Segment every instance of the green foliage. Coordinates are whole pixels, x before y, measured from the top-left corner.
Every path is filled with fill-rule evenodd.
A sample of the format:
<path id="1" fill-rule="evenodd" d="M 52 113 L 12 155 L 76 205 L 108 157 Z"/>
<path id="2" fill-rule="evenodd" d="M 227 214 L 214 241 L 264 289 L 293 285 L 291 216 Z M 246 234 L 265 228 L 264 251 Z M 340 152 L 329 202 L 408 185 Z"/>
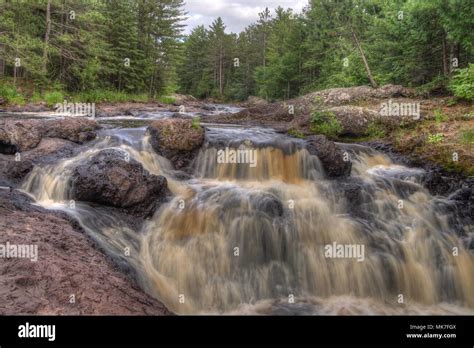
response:
<path id="1" fill-rule="evenodd" d="M 376 139 L 385 137 L 386 135 L 386 131 L 381 124 L 379 124 L 376 122 L 371 122 L 368 124 L 367 133 L 368 137 Z"/>
<path id="2" fill-rule="evenodd" d="M 7 83 L 2 82 L 0 85 L 0 98 L 3 98 L 9 104 L 17 104 L 21 105 L 25 103 L 25 98 L 17 91 L 15 87 Z"/>
<path id="3" fill-rule="evenodd" d="M 290 129 L 289 131 L 288 129 L 288 134 L 291 136 L 298 138 L 304 139 L 305 137 L 305 135 L 301 132 L 295 129 Z"/>
<path id="4" fill-rule="evenodd" d="M 48 106 L 52 106 L 58 103 L 63 103 L 64 99 L 64 96 L 62 92 L 60 91 L 52 91 L 50 92 L 46 92 L 44 96 L 44 99 L 46 103 Z"/>
<path id="5" fill-rule="evenodd" d="M 452 91 L 456 97 L 470 101 L 474 101 L 474 64 L 469 64 L 469 67 L 463 69 L 459 69 L 454 76 L 451 81 L 449 87 Z"/>
<path id="6" fill-rule="evenodd" d="M 30 100 L 30 102 L 34 103 L 38 103 L 44 100 L 42 99 L 44 98 L 42 98 L 40 93 L 37 91 L 35 91 L 31 97 Z"/>
<path id="7" fill-rule="evenodd" d="M 55 84 L 58 82 L 63 86 L 62 90 L 72 93 L 100 90 L 114 90 L 135 95 L 145 93 L 154 96 L 175 92 L 177 86 L 176 66 L 180 55 L 183 7 L 183 0 L 142 1 L 124 0 L 78 0 L 50 1 L 51 9 L 51 29 L 48 42 L 45 42 L 45 26 L 46 1 L 0 1 L 0 59 L 5 61 L 5 76 L 15 76 L 16 80 L 30 79 L 42 90 L 56 90 Z M 71 11 L 75 14 L 74 19 L 69 18 Z M 18 57 L 20 66 L 15 66 L 15 62 Z M 127 58 L 131 64 L 125 64 Z"/>
<path id="8" fill-rule="evenodd" d="M 447 77 L 442 76 L 438 76 L 429 82 L 422 85 L 417 88 L 418 92 L 422 95 L 427 95 L 439 93 L 441 92 L 444 93 L 446 92 L 447 85 L 449 81 Z"/>
<path id="9" fill-rule="evenodd" d="M 176 100 L 173 96 L 166 96 L 162 95 L 164 96 L 159 96 L 158 99 L 159 102 L 165 104 L 173 104 L 177 101 Z"/>
<path id="10" fill-rule="evenodd" d="M 435 122 L 439 124 L 440 123 L 445 122 L 449 120 L 448 116 L 443 113 L 442 110 L 438 109 L 437 108 L 434 112 L 434 114 Z"/>
<path id="11" fill-rule="evenodd" d="M 192 128 L 196 129 L 200 129 L 201 127 L 200 123 L 201 121 L 200 117 L 198 116 L 197 116 L 192 119 Z"/>
<path id="12" fill-rule="evenodd" d="M 88 90 L 90 91 L 81 92 L 74 95 L 73 99 L 78 102 L 87 103 L 95 103 L 108 102 L 112 103 L 119 102 L 146 102 L 150 99 L 146 93 L 138 94 L 129 93 L 116 91 L 117 90 Z"/>
<path id="13" fill-rule="evenodd" d="M 444 135 L 441 133 L 438 133 L 434 134 L 428 134 L 427 138 L 427 142 L 430 144 L 437 144 L 443 141 L 444 139 Z"/>
<path id="14" fill-rule="evenodd" d="M 469 144 L 474 144 L 474 129 L 465 129 L 467 130 L 462 130 L 460 134 L 460 140 L 462 143 Z"/>
<path id="15" fill-rule="evenodd" d="M 341 133 L 342 127 L 340 123 L 337 119 L 334 113 L 326 111 L 314 111 L 311 116 L 311 128 L 310 126 L 311 131 L 317 134 L 322 134 L 326 135 L 330 137 L 334 137 Z"/>
<path id="16" fill-rule="evenodd" d="M 361 55 L 366 58 L 374 79 L 381 85 L 389 83 L 417 86 L 422 94 L 444 93 L 447 85 L 457 98 L 473 101 L 474 96 L 472 59 L 474 55 L 474 8 L 469 1 L 419 0 L 384 1 L 376 0 L 327 1 L 312 0 L 301 14 L 279 7 L 272 13 L 267 9 L 260 13 L 257 21 L 238 34 L 229 32 L 220 17 L 207 28 L 198 25 L 189 35 L 182 36 L 184 0 L 103 0 L 51 1 L 51 30 L 49 42 L 45 42 L 45 1 L 0 1 L 0 56 L 5 64 L 5 75 L 19 80 L 32 79 L 40 90 L 61 90 L 71 95 L 78 94 L 92 101 L 124 100 L 127 95 L 143 101 L 145 92 L 150 98 L 162 98 L 177 91 L 201 98 L 212 97 L 231 100 L 245 100 L 251 95 L 258 95 L 268 100 L 287 99 L 318 89 L 369 84 L 369 78 Z M 457 57 L 460 65 L 449 84 L 452 57 Z M 5 92 L 10 102 L 24 100 L 21 95 Z M 64 15 L 66 9 L 76 13 L 74 21 Z M 15 58 L 21 58 L 21 67 L 14 66 Z"/>

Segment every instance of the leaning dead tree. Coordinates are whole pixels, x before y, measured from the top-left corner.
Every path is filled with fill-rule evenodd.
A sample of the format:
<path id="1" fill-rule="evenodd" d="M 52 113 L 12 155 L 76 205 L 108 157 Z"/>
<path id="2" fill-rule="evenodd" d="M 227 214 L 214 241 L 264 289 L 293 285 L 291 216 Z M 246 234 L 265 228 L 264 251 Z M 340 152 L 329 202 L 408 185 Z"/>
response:
<path id="1" fill-rule="evenodd" d="M 377 88 L 378 86 L 373 77 L 369 66 L 365 55 L 357 36 L 355 31 L 353 27 L 351 25 L 350 29 L 351 29 L 352 36 L 361 56 L 366 72 L 368 78 L 372 87 Z"/>

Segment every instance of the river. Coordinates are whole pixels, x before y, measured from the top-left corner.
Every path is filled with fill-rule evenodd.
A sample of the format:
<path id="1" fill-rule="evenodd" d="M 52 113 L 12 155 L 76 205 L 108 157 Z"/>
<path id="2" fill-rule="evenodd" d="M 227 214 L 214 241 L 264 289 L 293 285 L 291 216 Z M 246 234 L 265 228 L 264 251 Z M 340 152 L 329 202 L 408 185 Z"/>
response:
<path id="1" fill-rule="evenodd" d="M 353 166 L 350 180 L 328 180 L 319 160 L 305 149 L 302 140 L 280 134 L 270 129 L 207 125 L 206 142 L 193 165 L 193 175 L 186 180 L 180 179 L 170 163 L 152 150 L 145 127 L 127 128 L 110 125 L 78 155 L 55 164 L 34 168 L 20 188 L 32 196 L 43 208 L 63 210 L 77 219 L 90 236 L 112 257 L 133 269 L 141 287 L 176 313 L 185 314 L 474 314 L 474 256 L 461 242 L 453 227 L 458 218 L 446 198 L 433 196 L 419 183 L 423 170 L 395 164 L 384 154 L 360 145 L 340 144 L 350 155 Z M 72 168 L 103 149 L 117 149 L 128 154 L 151 173 L 166 176 L 173 197 L 135 230 L 123 222 L 119 214 L 109 214 L 85 202 L 70 202 L 69 181 Z M 245 163 L 217 163 L 218 151 L 224 148 L 255 150 L 255 167 Z M 358 201 L 352 201 L 346 190 L 357 190 Z M 474 227 L 465 225 L 463 233 L 472 235 Z"/>

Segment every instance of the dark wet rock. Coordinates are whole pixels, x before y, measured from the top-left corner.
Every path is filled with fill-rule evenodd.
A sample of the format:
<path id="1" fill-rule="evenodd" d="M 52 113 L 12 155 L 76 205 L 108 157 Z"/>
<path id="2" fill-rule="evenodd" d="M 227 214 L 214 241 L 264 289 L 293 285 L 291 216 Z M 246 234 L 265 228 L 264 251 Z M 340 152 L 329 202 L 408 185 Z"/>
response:
<path id="1" fill-rule="evenodd" d="M 432 194 L 437 195 L 446 195 L 460 188 L 463 182 L 462 178 L 459 174 L 453 173 L 449 173 L 440 168 L 433 167 L 431 170 L 428 170 L 425 177 L 422 182 L 422 183 Z"/>
<path id="2" fill-rule="evenodd" d="M 178 180 L 184 180 L 182 181 L 189 180 L 192 178 L 192 177 L 193 176 L 185 172 L 181 171 L 175 171 L 173 174 L 174 178 Z"/>
<path id="3" fill-rule="evenodd" d="M 307 138 L 306 143 L 306 147 L 310 154 L 317 156 L 321 162 L 327 175 L 330 177 L 345 177 L 350 175 L 352 166 L 351 160 L 344 161 L 344 153 L 335 143 L 329 140 L 323 135 L 315 135 Z"/>
<path id="4" fill-rule="evenodd" d="M 55 138 L 51 138 L 45 137 L 41 141 L 36 148 L 25 152 L 21 153 L 21 158 L 30 161 L 35 165 L 42 164 L 52 164 L 57 162 L 62 159 L 71 157 L 81 151 L 81 147 L 75 143 L 67 140 Z"/>
<path id="5" fill-rule="evenodd" d="M 269 216 L 273 218 L 282 216 L 284 212 L 284 208 L 282 202 L 275 196 L 271 194 L 263 194 L 257 197 L 253 197 L 251 200 L 252 209 L 262 212 Z"/>
<path id="6" fill-rule="evenodd" d="M 0 155 L 0 185 L 5 186 L 17 187 L 33 168 L 34 165 L 38 165 L 53 164 L 62 159 L 71 157 L 81 151 L 81 147 L 74 143 L 66 140 L 54 138 L 43 138 L 40 142 L 38 146 L 31 150 L 28 150 L 21 153 L 17 160 L 16 155 Z"/>
<path id="7" fill-rule="evenodd" d="M 160 155 L 171 161 L 175 169 L 181 170 L 190 166 L 204 142 L 204 130 L 202 127 L 193 125 L 192 120 L 176 118 L 177 119 L 165 119 L 152 122 L 148 128 L 148 131 L 151 135 L 150 139 L 153 149 Z"/>
<path id="8" fill-rule="evenodd" d="M 324 191 L 326 198 L 332 200 L 338 204 L 343 203 L 346 208 L 346 211 L 354 217 L 365 219 L 371 218 L 370 217 L 368 205 L 370 205 L 371 201 L 370 196 L 373 190 L 372 186 L 368 185 L 361 179 L 357 177 L 349 177 L 334 181 L 332 185 Z"/>
<path id="9" fill-rule="evenodd" d="M 471 181 L 470 187 L 464 187 L 458 190 L 447 198 L 453 203 L 456 208 L 456 214 L 461 221 L 462 225 L 467 226 L 474 224 L 474 185 Z"/>
<path id="10" fill-rule="evenodd" d="M 188 119 L 192 119 L 193 117 L 189 115 L 177 112 L 176 112 L 171 115 L 171 118 Z"/>
<path id="11" fill-rule="evenodd" d="M 103 150 L 89 159 L 84 163 L 79 165 L 73 170 L 71 178 L 71 197 L 76 200 L 96 203 L 116 207 L 125 208 L 136 215 L 147 216 L 154 212 L 158 205 L 166 200 L 169 193 L 167 186 L 167 181 L 165 177 L 153 175 L 144 169 L 140 163 L 132 159 L 127 161 L 123 153 L 117 150 Z"/>
<path id="12" fill-rule="evenodd" d="M 202 106 L 202 109 L 208 111 L 215 111 L 216 109 L 216 107 L 214 105 L 206 104 Z"/>
<path id="13" fill-rule="evenodd" d="M 33 168 L 33 162 L 26 160 L 17 161 L 3 158 L 0 158 L 0 185 L 5 186 L 14 186 L 23 180 Z"/>

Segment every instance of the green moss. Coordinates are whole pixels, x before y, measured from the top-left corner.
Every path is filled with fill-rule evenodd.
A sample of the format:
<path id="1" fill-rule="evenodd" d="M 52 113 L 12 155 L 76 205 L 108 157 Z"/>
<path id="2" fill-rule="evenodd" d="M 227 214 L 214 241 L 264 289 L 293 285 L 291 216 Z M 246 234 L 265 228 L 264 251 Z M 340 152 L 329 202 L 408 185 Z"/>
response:
<path id="1" fill-rule="evenodd" d="M 200 129 L 201 127 L 200 123 L 201 121 L 200 117 L 198 116 L 197 116 L 192 119 L 192 125 L 191 123 L 192 128 L 196 129 Z"/>
<path id="2" fill-rule="evenodd" d="M 460 142 L 466 144 L 474 144 L 474 129 L 465 129 L 467 130 L 462 130 L 460 133 Z"/>
<path id="3" fill-rule="evenodd" d="M 330 137 L 335 137 L 342 132 L 342 127 L 339 121 L 333 113 L 328 111 L 314 111 L 311 116 L 311 124 L 310 129 L 313 133 L 326 135 Z"/>
<path id="4" fill-rule="evenodd" d="M 288 130 L 288 134 L 291 136 L 298 138 L 304 139 L 305 137 L 305 135 L 301 132 L 297 130 L 293 129 L 289 129 L 291 130 Z"/>

